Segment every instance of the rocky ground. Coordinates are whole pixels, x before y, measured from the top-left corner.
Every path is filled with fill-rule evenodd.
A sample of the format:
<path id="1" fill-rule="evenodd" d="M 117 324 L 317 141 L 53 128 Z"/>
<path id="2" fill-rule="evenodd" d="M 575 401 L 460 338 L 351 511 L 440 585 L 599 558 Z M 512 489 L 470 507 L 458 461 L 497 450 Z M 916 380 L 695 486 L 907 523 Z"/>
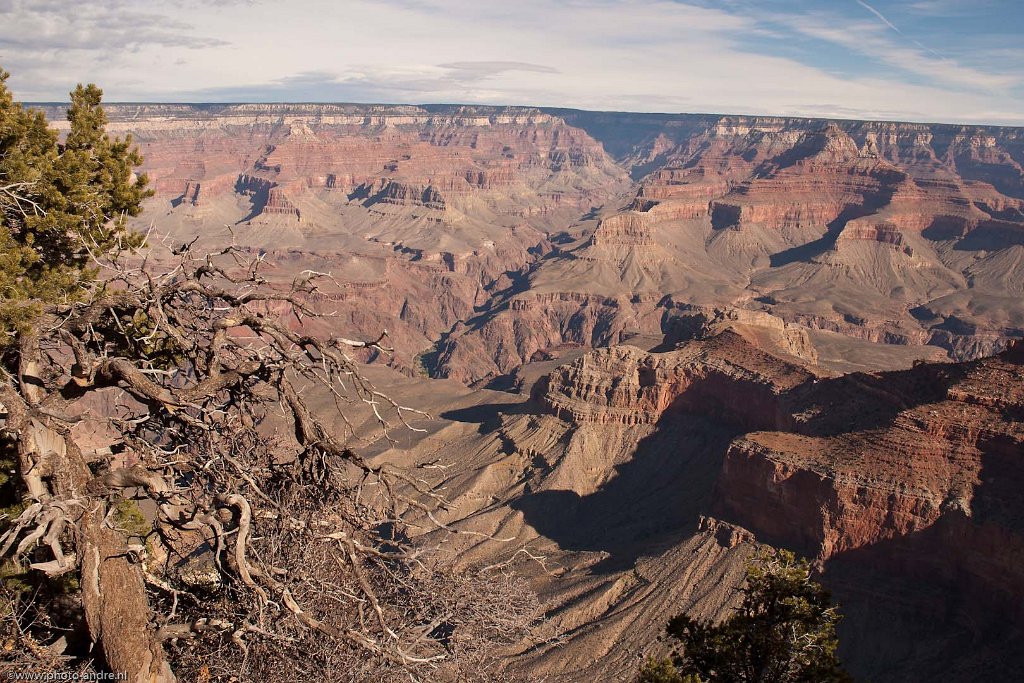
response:
<path id="1" fill-rule="evenodd" d="M 467 565 L 508 562 L 532 577 L 552 616 L 540 643 L 527 643 L 514 661 L 529 674 L 559 680 L 631 680 L 640 657 L 663 648 L 655 640 L 668 617 L 684 609 L 710 618 L 728 613 L 746 560 L 761 542 L 791 548 L 814 559 L 821 580 L 832 589 L 845 614 L 840 631 L 843 659 L 859 680 L 1007 680 L 1021 665 L 1024 516 L 1018 494 L 1024 471 L 1024 348 L 965 363 L 924 363 L 899 371 L 839 374 L 769 354 L 728 329 L 706 339 L 681 342 L 676 349 L 652 353 L 631 345 L 589 351 L 564 364 L 549 360 L 524 369 L 523 376 L 538 375 L 529 394 L 470 389 L 450 380 L 411 380 L 381 368 L 375 371 L 382 386 L 429 409 L 436 417 L 421 424 L 428 432 L 369 447 L 381 457 L 420 465 L 431 483 L 454 503 L 442 518 L 461 532 L 448 545 Z"/>

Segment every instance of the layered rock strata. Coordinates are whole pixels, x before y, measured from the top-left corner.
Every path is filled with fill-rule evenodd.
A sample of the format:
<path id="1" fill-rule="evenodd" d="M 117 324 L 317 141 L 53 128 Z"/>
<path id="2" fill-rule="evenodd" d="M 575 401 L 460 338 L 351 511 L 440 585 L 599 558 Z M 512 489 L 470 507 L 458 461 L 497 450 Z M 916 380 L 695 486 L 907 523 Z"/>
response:
<path id="1" fill-rule="evenodd" d="M 384 318 L 366 312 L 422 308 L 421 301 L 463 311 L 465 317 L 432 316 L 426 310 L 387 328 L 409 346 L 398 364 L 412 372 L 426 357 L 425 370 L 469 382 L 490 381 L 538 355 L 557 355 L 559 347 L 616 343 L 637 334 L 656 334 L 667 301 L 769 314 L 793 324 L 881 344 L 934 345 L 960 360 L 991 353 L 1024 334 L 1024 134 L 1019 128 L 750 117 L 620 114 L 530 108 L 353 105 L 108 105 L 112 133 L 133 133 L 157 193 L 140 227 L 185 238 L 236 226 L 236 240 L 279 253 L 282 249 L 305 254 L 340 282 L 360 285 L 391 277 L 365 260 L 393 262 L 387 272 L 396 275 L 388 287 L 368 288 L 365 310 L 338 310 L 342 323 L 380 326 Z M 415 283 L 409 263 L 448 265 L 473 279 L 453 276 Z M 61 127 L 63 114 L 51 107 L 50 116 Z M 380 329 L 354 331 L 372 337 Z"/>
<path id="2" fill-rule="evenodd" d="M 1024 479 L 1024 349 L 1019 344 L 997 356 L 961 364 L 921 364 L 906 371 L 826 377 L 764 352 L 734 333 L 728 332 L 656 355 L 627 346 L 595 351 L 549 373 L 533 389 L 533 410 L 567 421 L 581 431 L 635 429 L 651 424 L 667 441 L 645 432 L 638 442 L 657 441 L 665 453 L 685 452 L 686 443 L 667 436 L 691 424 L 715 425 L 733 435 L 720 443 L 720 466 L 704 514 L 736 526 L 721 542 L 727 547 L 746 535 L 814 557 L 823 581 L 835 591 L 846 615 L 840 634 L 851 670 L 879 681 L 947 670 L 951 680 L 971 680 L 1001 671 L 1002 662 L 1019 662 L 1024 600 L 1024 510 L 1017 494 Z M 948 650 L 936 655 L 940 642 Z"/>

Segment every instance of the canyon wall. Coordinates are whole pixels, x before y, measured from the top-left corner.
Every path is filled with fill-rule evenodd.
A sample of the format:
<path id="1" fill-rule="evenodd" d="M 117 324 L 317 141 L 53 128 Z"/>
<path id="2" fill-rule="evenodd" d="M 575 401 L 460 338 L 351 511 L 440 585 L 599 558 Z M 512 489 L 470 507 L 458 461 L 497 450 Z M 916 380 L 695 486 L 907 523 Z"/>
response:
<path id="1" fill-rule="evenodd" d="M 676 302 L 772 316 L 796 328 L 836 333 L 871 344 L 935 345 L 959 360 L 990 354 L 1024 332 L 1024 131 L 1015 128 L 737 116 L 607 113 L 513 107 L 255 104 L 235 105 L 108 104 L 109 131 L 134 135 L 156 194 L 138 225 L 178 239 L 203 234 L 214 244 L 232 230 L 236 240 L 280 256 L 282 281 L 296 268 L 329 271 L 340 287 L 324 293 L 339 328 L 370 337 L 387 327 L 400 353 L 387 361 L 408 373 L 423 372 L 471 383 L 491 381 L 536 358 L 569 346 L 598 346 L 667 333 L 662 320 Z M 814 349 L 820 336 L 811 334 L 803 345 L 825 365 L 845 361 L 827 348 Z M 58 129 L 62 128 L 60 108 L 46 109 Z M 869 365 L 874 352 L 856 359 Z"/>
<path id="2" fill-rule="evenodd" d="M 896 372 L 826 376 L 768 353 L 729 330 L 664 353 L 649 353 L 630 346 L 595 350 L 545 375 L 533 388 L 530 413 L 555 417 L 597 442 L 616 443 L 621 430 L 647 429 L 636 436 L 634 457 L 592 495 L 596 501 L 639 477 L 684 466 L 677 505 L 697 504 L 693 517 L 678 521 L 666 510 L 664 533 L 700 537 L 710 529 L 724 549 L 759 542 L 790 548 L 813 559 L 821 580 L 833 591 L 845 616 L 839 631 L 844 661 L 857 676 L 874 680 L 997 678 L 1019 665 L 1024 623 L 1024 511 L 1018 492 L 1024 477 L 1024 348 L 1019 344 L 997 356 L 960 364 L 924 363 Z M 709 442 L 716 444 L 702 454 L 702 463 L 666 464 Z M 657 557 L 664 547 L 652 541 L 646 552 Z M 665 460 L 659 461 L 646 449 L 653 443 Z M 718 466 L 710 481 L 701 468 Z M 690 430 L 696 425 L 705 436 L 698 438 Z M 648 496 L 669 495 L 652 488 Z"/>

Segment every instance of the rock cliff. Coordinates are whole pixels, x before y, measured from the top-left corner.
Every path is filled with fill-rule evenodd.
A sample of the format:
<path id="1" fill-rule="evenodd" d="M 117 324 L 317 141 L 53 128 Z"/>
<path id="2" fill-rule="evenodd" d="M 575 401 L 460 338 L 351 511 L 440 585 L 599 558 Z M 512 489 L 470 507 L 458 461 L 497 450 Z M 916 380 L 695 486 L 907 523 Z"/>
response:
<path id="1" fill-rule="evenodd" d="M 657 466 L 643 460 L 644 443 L 654 441 L 667 456 L 689 450 L 687 425 L 700 424 L 706 435 L 717 429 L 726 437 L 702 457 L 720 464 L 701 514 L 732 530 L 718 540 L 727 548 L 755 540 L 793 549 L 815 559 L 823 581 L 834 590 L 847 615 L 840 632 L 847 663 L 856 674 L 880 681 L 947 671 L 948 680 L 973 680 L 1020 661 L 1018 644 L 1024 617 L 1018 606 L 1024 603 L 1024 509 L 1016 492 L 1024 479 L 1024 356 L 1020 345 L 999 355 L 961 364 L 919 364 L 911 369 L 888 373 L 823 376 L 768 354 L 731 331 L 654 355 L 629 346 L 593 351 L 541 378 L 532 391 L 532 411 L 570 423 L 578 432 L 601 434 L 612 443 L 621 430 L 648 429 L 637 433 L 635 460 L 618 468 L 618 478 L 640 476 L 633 470 Z M 593 495 L 616 489 L 618 479 L 613 477 Z"/>
<path id="2" fill-rule="evenodd" d="M 745 430 L 768 429 L 787 426 L 790 420 L 779 398 L 783 392 L 811 379 L 814 375 L 797 365 L 788 363 L 758 349 L 734 332 L 726 331 L 709 339 L 685 344 L 677 351 L 651 355 L 634 347 L 620 346 L 594 351 L 542 378 L 533 388 L 534 396 L 546 412 L 561 418 L 578 423 L 656 424 L 668 412 L 699 413 L 706 417 L 740 426 Z"/>
<path id="3" fill-rule="evenodd" d="M 934 345 L 960 360 L 993 353 L 1024 333 L 1020 286 L 1024 256 L 1024 132 L 1014 128 L 704 115 L 650 115 L 491 107 L 250 104 L 246 105 L 109 105 L 110 130 L 133 133 L 156 191 L 147 220 L 176 239 L 232 224 L 250 245 L 275 253 L 289 252 L 288 267 L 308 268 L 314 263 L 346 285 L 380 281 L 381 287 L 363 289 L 365 307 L 342 301 L 338 318 L 367 336 L 386 326 L 405 349 L 394 365 L 470 382 L 490 382 L 532 359 L 572 345 L 597 346 L 666 332 L 660 320 L 676 302 L 778 318 L 804 333 L 802 356 L 839 368 L 853 351 L 860 365 L 878 356 L 868 345 L 846 346 L 843 354 L 819 347 L 820 329 L 872 344 Z M 445 277 L 419 279 L 420 268 L 433 263 L 449 271 Z M 433 314 L 443 308 L 460 315 Z"/>

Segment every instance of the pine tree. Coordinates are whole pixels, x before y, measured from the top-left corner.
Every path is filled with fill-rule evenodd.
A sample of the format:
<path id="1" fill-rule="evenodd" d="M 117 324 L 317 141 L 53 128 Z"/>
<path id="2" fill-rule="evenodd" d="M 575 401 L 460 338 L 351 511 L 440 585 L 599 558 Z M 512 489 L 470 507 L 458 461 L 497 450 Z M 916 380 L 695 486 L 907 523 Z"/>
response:
<path id="1" fill-rule="evenodd" d="M 71 94 L 71 105 L 66 116 L 71 127 L 64 141 L 49 127 L 43 113 L 17 104 L 5 84 L 9 74 L 0 68 L 0 347 L 9 346 L 46 305 L 78 300 L 95 277 L 91 256 L 140 244 L 141 237 L 128 231 L 127 220 L 141 211 L 142 202 L 149 194 L 145 175 L 134 175 L 134 168 L 142 162 L 129 137 L 112 139 L 103 131 L 107 120 L 100 104 L 103 92 L 94 85 L 78 86 Z"/>
<path id="2" fill-rule="evenodd" d="M 810 578 L 810 567 L 806 560 L 798 559 L 790 551 L 774 550 L 761 554 L 748 568 L 742 603 L 736 613 L 718 625 L 682 614 L 671 619 L 666 631 L 681 646 L 670 660 L 649 660 L 640 673 L 640 683 L 650 683 L 695 680 L 711 683 L 779 683 L 844 682 L 850 680 L 840 667 L 836 652 L 838 643 L 834 627 L 840 618 L 827 590 Z"/>

